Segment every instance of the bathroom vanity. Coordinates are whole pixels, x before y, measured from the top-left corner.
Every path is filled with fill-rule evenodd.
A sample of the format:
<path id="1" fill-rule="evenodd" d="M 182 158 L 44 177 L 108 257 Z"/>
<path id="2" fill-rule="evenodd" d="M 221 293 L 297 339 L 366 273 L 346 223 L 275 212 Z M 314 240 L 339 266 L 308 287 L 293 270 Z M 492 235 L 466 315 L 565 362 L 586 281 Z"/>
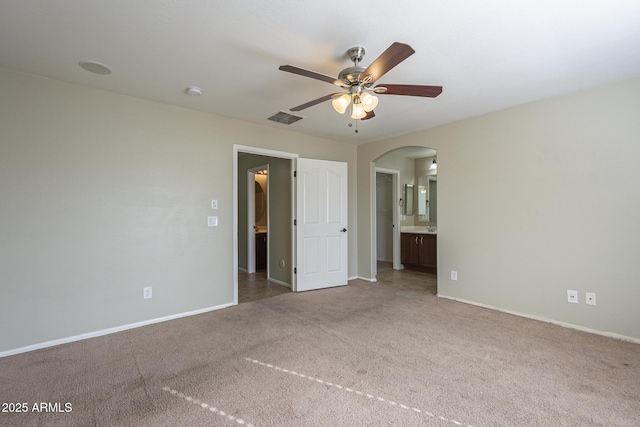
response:
<path id="1" fill-rule="evenodd" d="M 401 228 L 401 263 L 406 266 L 422 269 L 437 270 L 437 232 L 432 228 L 421 226 L 407 226 Z"/>

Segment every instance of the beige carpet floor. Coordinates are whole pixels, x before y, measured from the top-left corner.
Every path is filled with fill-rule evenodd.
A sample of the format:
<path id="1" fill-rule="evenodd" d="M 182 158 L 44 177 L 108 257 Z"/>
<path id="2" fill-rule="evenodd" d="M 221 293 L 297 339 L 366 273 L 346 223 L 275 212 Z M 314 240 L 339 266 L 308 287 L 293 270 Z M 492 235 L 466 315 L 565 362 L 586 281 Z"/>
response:
<path id="1" fill-rule="evenodd" d="M 413 272 L 386 271 L 376 284 L 355 280 L 345 287 L 302 293 L 289 293 L 205 314 L 0 359 L 0 402 L 28 404 L 26 413 L 0 412 L 0 426 L 510 426 L 640 426 L 640 346 L 633 344 L 437 298 L 435 294 L 435 276 Z"/>

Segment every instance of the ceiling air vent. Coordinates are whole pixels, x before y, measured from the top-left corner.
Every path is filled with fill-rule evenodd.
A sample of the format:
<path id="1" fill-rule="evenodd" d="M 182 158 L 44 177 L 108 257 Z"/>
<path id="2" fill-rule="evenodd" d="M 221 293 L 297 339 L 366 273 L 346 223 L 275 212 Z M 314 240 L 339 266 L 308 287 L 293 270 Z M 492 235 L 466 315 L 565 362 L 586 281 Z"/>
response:
<path id="1" fill-rule="evenodd" d="M 289 125 L 303 119 L 303 117 L 294 115 L 281 111 L 268 118 L 268 120 L 269 120 L 284 124 Z"/>

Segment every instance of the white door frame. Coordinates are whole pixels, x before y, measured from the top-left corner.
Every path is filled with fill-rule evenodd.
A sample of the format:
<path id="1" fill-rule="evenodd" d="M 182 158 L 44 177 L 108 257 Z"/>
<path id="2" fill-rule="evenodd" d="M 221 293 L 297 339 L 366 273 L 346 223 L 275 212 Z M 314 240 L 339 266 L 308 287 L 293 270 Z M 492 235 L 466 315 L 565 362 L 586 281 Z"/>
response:
<path id="1" fill-rule="evenodd" d="M 391 175 L 392 177 L 392 204 L 393 232 L 392 236 L 393 246 L 393 269 L 398 270 L 403 268 L 401 264 L 400 243 L 401 236 L 399 195 L 400 193 L 400 171 L 381 167 L 374 167 L 374 172 L 372 175 L 372 190 L 372 209 L 371 207 L 373 225 L 372 229 L 373 233 L 372 246 L 376 250 L 372 251 L 372 262 L 373 278 L 377 276 L 377 238 L 376 225 L 377 220 L 376 205 L 377 207 L 376 199 L 377 195 L 376 186 L 376 175 L 378 172 Z"/>
<path id="2" fill-rule="evenodd" d="M 234 144 L 233 147 L 233 252 L 234 264 L 233 268 L 234 286 L 234 291 L 233 304 L 238 305 L 238 209 L 238 161 L 239 153 L 253 154 L 292 160 L 298 159 L 299 155 L 295 153 L 291 153 L 255 147 Z M 288 262 L 291 269 L 292 286 L 295 291 L 296 278 L 293 273 L 295 254 L 295 230 L 292 223 L 292 239 L 291 243 L 292 251 L 292 259 Z M 291 181 L 291 187 L 292 199 L 291 204 L 292 214 L 292 218 L 295 218 L 295 188 L 292 174 Z"/>
<path id="3" fill-rule="evenodd" d="M 252 168 L 247 171 L 247 271 L 250 275 L 256 272 L 255 245 L 255 177 L 257 171 L 266 170 L 268 171 L 269 165 L 265 164 Z M 267 221 L 269 221 L 268 211 L 269 205 L 269 193 L 268 189 L 269 183 L 267 173 Z M 269 267 L 267 263 L 267 278 L 269 278 Z M 269 228 L 267 222 L 267 229 Z"/>

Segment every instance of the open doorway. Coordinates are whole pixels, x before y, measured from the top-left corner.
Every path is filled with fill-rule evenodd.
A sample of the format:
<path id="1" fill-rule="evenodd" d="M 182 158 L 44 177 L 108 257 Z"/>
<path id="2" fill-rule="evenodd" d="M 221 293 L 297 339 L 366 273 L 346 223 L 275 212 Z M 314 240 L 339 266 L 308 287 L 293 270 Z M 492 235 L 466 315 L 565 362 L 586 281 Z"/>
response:
<path id="1" fill-rule="evenodd" d="M 426 147 L 403 147 L 386 153 L 373 161 L 371 170 L 372 200 L 371 208 L 373 229 L 371 261 L 372 275 L 377 281 L 379 261 L 386 262 L 386 268 L 391 270 L 388 259 L 389 245 L 386 241 L 389 237 L 387 216 L 390 208 L 397 216 L 393 223 L 393 237 L 394 249 L 393 270 L 408 268 L 414 272 L 425 272 L 437 279 L 437 172 L 436 151 Z M 409 240 L 419 245 L 423 242 L 429 242 L 428 247 L 408 247 Z M 388 194 L 390 185 L 395 192 L 390 203 Z M 389 177 L 397 177 L 397 182 L 389 183 Z"/>
<path id="2" fill-rule="evenodd" d="M 393 169 L 375 167 L 375 190 L 374 194 L 375 202 L 375 223 L 376 261 L 375 266 L 377 275 L 377 267 L 382 263 L 385 267 L 397 270 L 402 269 L 400 261 L 400 233 L 399 218 L 400 214 L 399 207 L 399 191 L 400 171 Z"/>
<path id="3" fill-rule="evenodd" d="M 235 155 L 235 175 L 236 182 L 234 186 L 235 210 L 234 229 L 237 236 L 234 240 L 235 262 L 234 295 L 236 303 L 266 298 L 291 291 L 293 286 L 293 193 L 292 172 L 294 155 L 286 156 L 277 152 L 247 147 L 245 150 L 237 149 Z"/>
<path id="4" fill-rule="evenodd" d="M 347 212 L 348 174 L 347 163 L 317 159 L 300 158 L 295 154 L 244 146 L 234 145 L 233 181 L 234 235 L 234 304 L 238 303 L 239 273 L 248 274 L 247 254 L 249 237 L 248 226 L 247 191 L 251 182 L 249 170 L 264 164 L 268 165 L 269 201 L 269 229 L 267 265 L 267 281 L 281 285 L 295 291 L 301 291 L 346 285 L 348 280 Z M 295 212 L 300 213 L 301 217 L 295 218 Z M 297 169 L 297 179 L 293 168 Z"/>

